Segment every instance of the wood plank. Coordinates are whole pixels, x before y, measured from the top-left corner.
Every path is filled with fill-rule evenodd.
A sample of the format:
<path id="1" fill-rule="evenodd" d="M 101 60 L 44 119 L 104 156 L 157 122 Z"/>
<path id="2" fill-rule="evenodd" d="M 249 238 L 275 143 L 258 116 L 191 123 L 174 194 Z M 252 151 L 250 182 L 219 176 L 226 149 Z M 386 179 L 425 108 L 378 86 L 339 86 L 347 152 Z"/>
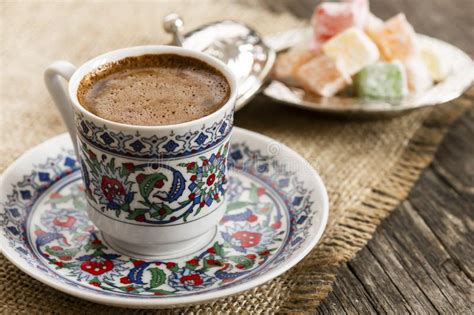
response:
<path id="1" fill-rule="evenodd" d="M 442 143 L 431 166 L 425 170 L 410 194 L 408 200 L 401 204 L 379 227 L 373 238 L 364 249 L 359 252 L 354 260 L 341 267 L 332 293 L 322 302 L 316 312 L 324 314 L 359 313 L 367 313 L 366 305 L 370 305 L 379 313 L 415 313 L 470 314 L 474 308 L 473 295 L 474 291 L 472 257 L 474 257 L 474 235 L 473 231 L 474 197 L 472 181 L 474 177 L 474 147 L 472 143 L 474 138 L 474 107 L 452 126 Z"/>

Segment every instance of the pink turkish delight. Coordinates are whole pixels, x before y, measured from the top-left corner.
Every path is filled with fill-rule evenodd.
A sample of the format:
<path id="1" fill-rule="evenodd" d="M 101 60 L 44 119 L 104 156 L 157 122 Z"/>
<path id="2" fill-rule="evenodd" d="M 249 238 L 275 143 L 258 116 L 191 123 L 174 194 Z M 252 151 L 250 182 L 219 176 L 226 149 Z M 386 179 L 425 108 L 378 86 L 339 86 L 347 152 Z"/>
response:
<path id="1" fill-rule="evenodd" d="M 274 78 L 287 84 L 292 85 L 298 85 L 296 80 L 295 80 L 297 72 L 301 66 L 317 55 L 308 48 L 302 47 L 295 47 L 286 52 L 278 55 L 274 68 Z"/>
<path id="2" fill-rule="evenodd" d="M 417 43 L 415 31 L 406 19 L 405 14 L 398 14 L 385 22 L 383 26 L 378 29 L 372 36 L 373 40 L 377 43 L 382 54 L 386 60 L 391 61 L 397 59 L 402 60 L 406 60 L 418 54 L 419 50 Z"/>
<path id="3" fill-rule="evenodd" d="M 368 0 L 352 0 L 350 1 L 335 3 L 337 2 L 323 2 L 315 8 L 312 21 L 314 32 L 312 47 L 312 50 L 319 51 L 324 43 L 335 35 L 351 27 L 355 27 L 363 29 L 367 22 L 369 14 L 369 7 Z"/>
<path id="4" fill-rule="evenodd" d="M 313 59 L 299 68 L 297 74 L 297 78 L 305 90 L 306 90 L 321 96 L 328 97 L 333 96 L 351 82 L 350 77 L 340 71 L 335 63 L 331 58 L 324 55 L 321 55 Z"/>

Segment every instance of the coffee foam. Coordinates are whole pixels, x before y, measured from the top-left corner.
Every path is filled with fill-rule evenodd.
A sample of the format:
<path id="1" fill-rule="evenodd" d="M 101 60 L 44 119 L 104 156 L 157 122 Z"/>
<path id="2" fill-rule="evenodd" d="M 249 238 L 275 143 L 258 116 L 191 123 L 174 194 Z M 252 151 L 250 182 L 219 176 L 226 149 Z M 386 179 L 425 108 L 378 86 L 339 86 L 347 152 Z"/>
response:
<path id="1" fill-rule="evenodd" d="M 171 54 L 158 54 L 130 57 L 104 65 L 93 72 L 85 76 L 80 83 L 77 94 L 79 102 L 85 109 L 102 118 L 120 123 L 136 125 L 164 125 L 181 123 L 197 119 L 208 115 L 222 107 L 230 97 L 230 86 L 226 79 L 219 71 L 207 64 L 195 58 Z"/>

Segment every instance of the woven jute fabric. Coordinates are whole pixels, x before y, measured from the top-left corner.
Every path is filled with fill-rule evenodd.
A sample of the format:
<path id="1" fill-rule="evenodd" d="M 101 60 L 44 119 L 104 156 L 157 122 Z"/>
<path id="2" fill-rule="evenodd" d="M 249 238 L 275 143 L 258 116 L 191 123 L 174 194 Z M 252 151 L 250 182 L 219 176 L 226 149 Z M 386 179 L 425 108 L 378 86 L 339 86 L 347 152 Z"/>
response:
<path id="1" fill-rule="evenodd" d="M 204 304 L 169 310 L 178 313 L 244 313 L 311 312 L 328 293 L 335 278 L 338 265 L 351 259 L 359 249 L 365 245 L 382 219 L 403 199 L 423 168 L 429 163 L 446 128 L 467 106 L 462 99 L 435 109 L 424 109 L 396 118 L 380 120 L 344 120 L 328 119 L 317 114 L 276 104 L 263 97 L 259 97 L 236 115 L 236 125 L 262 133 L 286 144 L 304 157 L 321 175 L 327 187 L 330 201 L 330 217 L 323 238 L 314 250 L 299 264 L 283 275 L 262 286 L 239 295 Z M 161 20 L 166 13 L 174 11 L 182 14 L 188 30 L 207 22 L 229 18 L 249 23 L 263 34 L 269 34 L 305 24 L 286 14 L 278 14 L 267 12 L 258 7 L 245 6 L 226 1 L 191 1 L 67 3 L 35 2 L 10 3 L 1 1 L 0 22 L 1 73 L 0 172 L 30 147 L 66 130 L 45 89 L 42 76 L 44 68 L 51 62 L 58 59 L 66 59 L 78 65 L 101 53 L 123 47 L 147 44 L 165 43 L 171 39 L 162 31 Z M 123 309 L 91 303 L 66 295 L 29 277 L 0 255 L 0 311 L 5 314 L 24 313 L 42 313 L 79 314 L 85 313 L 142 314 L 155 311 Z"/>

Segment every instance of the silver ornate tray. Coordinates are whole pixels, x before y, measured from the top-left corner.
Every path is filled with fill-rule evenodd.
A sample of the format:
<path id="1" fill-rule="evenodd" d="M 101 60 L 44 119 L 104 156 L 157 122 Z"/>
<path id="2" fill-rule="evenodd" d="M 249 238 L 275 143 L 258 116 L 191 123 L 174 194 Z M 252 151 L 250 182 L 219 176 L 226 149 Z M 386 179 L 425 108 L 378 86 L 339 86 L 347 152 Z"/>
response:
<path id="1" fill-rule="evenodd" d="M 446 79 L 421 93 L 410 95 L 399 101 L 373 100 L 351 97 L 332 97 L 328 98 L 320 97 L 307 93 L 303 89 L 288 86 L 279 81 L 272 80 L 263 91 L 265 95 L 274 100 L 298 107 L 315 111 L 340 115 L 365 116 L 371 116 L 375 117 L 395 115 L 422 107 L 431 106 L 447 102 L 460 96 L 471 85 L 474 78 L 474 65 L 472 59 L 457 47 L 443 41 L 423 35 L 418 35 L 421 41 L 427 41 L 444 54 L 450 63 L 451 72 Z M 311 34 L 311 28 L 301 28 L 288 31 L 265 38 L 265 42 L 276 51 L 281 51 L 307 40 Z"/>

